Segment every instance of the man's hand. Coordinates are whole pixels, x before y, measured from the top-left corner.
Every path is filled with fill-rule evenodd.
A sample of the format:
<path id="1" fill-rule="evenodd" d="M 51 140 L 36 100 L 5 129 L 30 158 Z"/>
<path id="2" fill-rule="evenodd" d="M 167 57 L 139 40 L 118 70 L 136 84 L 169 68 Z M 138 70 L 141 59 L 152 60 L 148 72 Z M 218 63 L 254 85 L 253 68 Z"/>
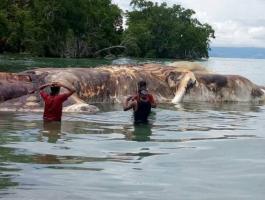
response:
<path id="1" fill-rule="evenodd" d="M 128 101 L 132 100 L 133 96 L 128 96 L 130 97 L 127 97 L 126 101 Z"/>
<path id="2" fill-rule="evenodd" d="M 73 89 L 59 82 L 53 82 L 52 81 L 51 86 L 56 87 L 61 87 L 66 89 L 70 92 L 68 92 L 69 96 L 73 94 L 75 91 L 75 89 Z"/>
<path id="3" fill-rule="evenodd" d="M 128 96 L 130 97 L 127 97 L 124 103 L 124 107 L 123 105 L 124 111 L 125 111 L 129 110 L 133 108 L 134 108 L 137 103 L 136 99 L 132 96 Z"/>

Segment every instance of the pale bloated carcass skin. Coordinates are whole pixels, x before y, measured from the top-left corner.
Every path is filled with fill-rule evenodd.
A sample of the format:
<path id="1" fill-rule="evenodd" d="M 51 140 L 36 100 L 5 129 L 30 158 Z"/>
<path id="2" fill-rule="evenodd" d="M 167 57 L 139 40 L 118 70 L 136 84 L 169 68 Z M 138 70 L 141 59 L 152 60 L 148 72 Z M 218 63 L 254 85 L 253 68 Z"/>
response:
<path id="1" fill-rule="evenodd" d="M 27 95 L 27 92 L 38 87 L 42 84 L 54 81 L 62 83 L 75 89 L 76 93 L 67 100 L 65 111 L 72 112 L 96 112 L 97 108 L 86 103 L 103 103 L 122 102 L 126 96 L 136 93 L 138 80 L 147 80 L 149 90 L 156 98 L 158 102 L 170 102 L 177 103 L 181 101 L 199 101 L 222 102 L 234 101 L 257 102 L 264 102 L 265 98 L 263 87 L 256 85 L 244 77 L 236 75 L 221 75 L 209 73 L 203 68 L 199 66 L 188 66 L 182 63 L 182 66 L 167 66 L 156 64 L 134 65 L 122 65 L 104 66 L 96 68 L 41 68 L 27 71 L 17 74 L 0 73 L 0 99 L 3 103 L 0 104 L 0 110 L 10 110 L 26 111 L 43 110 L 43 103 L 38 94 L 32 95 Z"/>
<path id="2" fill-rule="evenodd" d="M 0 72 L 0 102 L 25 95 L 28 93 L 28 90 L 32 90 L 33 89 L 30 77 L 28 76 L 20 75 L 9 73 Z"/>
<path id="3" fill-rule="evenodd" d="M 43 112 L 44 103 L 39 94 L 39 91 L 34 94 L 28 94 L 32 91 L 38 89 L 40 85 L 46 83 L 46 77 L 49 77 L 49 73 L 41 73 L 40 75 L 36 75 L 32 70 L 27 72 L 19 73 L 20 74 L 4 73 L 0 73 L 0 111 L 10 111 L 33 112 Z M 94 113 L 98 111 L 98 108 L 92 105 L 90 105 L 78 98 L 79 97 L 72 95 L 64 104 L 63 112 L 79 112 Z"/>
<path id="4" fill-rule="evenodd" d="M 227 75 L 211 74 L 207 74 L 197 73 L 195 76 L 198 81 L 198 85 L 187 92 L 183 99 L 185 101 L 191 101 L 195 100 L 195 96 L 197 101 L 218 102 L 264 102 L 265 100 L 264 88 L 253 83 L 249 80 L 241 76 L 237 75 Z"/>

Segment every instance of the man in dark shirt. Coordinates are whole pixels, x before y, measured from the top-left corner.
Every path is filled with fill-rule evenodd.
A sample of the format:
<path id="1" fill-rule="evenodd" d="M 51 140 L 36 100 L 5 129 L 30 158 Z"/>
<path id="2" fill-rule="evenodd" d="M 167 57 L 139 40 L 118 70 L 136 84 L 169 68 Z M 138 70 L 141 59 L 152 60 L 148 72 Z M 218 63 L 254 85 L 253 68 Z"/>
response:
<path id="1" fill-rule="evenodd" d="M 137 95 L 131 96 L 127 98 L 124 104 L 124 111 L 131 110 L 129 109 L 133 109 L 134 113 L 134 119 L 135 123 L 139 123 L 143 122 L 144 123 L 148 122 L 148 117 L 151 111 L 151 108 L 155 108 L 156 106 L 156 104 L 153 96 L 150 94 L 149 93 L 147 89 L 147 83 L 144 81 L 140 81 L 138 84 L 138 91 Z"/>

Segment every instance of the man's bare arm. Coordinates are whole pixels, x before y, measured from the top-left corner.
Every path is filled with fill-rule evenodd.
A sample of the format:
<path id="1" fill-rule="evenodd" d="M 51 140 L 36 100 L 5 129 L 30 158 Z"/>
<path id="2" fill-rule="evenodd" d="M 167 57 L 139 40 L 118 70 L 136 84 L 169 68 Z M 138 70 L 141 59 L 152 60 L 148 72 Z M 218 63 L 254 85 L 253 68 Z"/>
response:
<path id="1" fill-rule="evenodd" d="M 63 84 L 58 82 L 55 82 L 52 84 L 53 86 L 62 87 L 68 90 L 70 92 L 66 93 L 70 96 L 75 92 L 77 92 L 75 90 Z"/>
<path id="2" fill-rule="evenodd" d="M 155 99 L 153 95 L 151 94 L 150 93 L 151 101 L 151 106 L 152 108 L 156 108 L 157 106 L 156 100 Z"/>
<path id="3" fill-rule="evenodd" d="M 51 83 L 46 83 L 48 84 L 45 84 L 39 87 L 39 90 L 43 90 L 43 89 L 52 85 Z"/>
<path id="4" fill-rule="evenodd" d="M 46 83 L 48 84 L 41 85 L 39 88 L 28 92 L 28 94 L 32 94 L 36 92 L 37 91 L 42 90 L 47 87 L 52 85 L 50 84 L 52 83 Z"/>
<path id="5" fill-rule="evenodd" d="M 129 97 L 125 100 L 123 108 L 125 112 L 126 111 L 127 111 L 133 108 L 135 111 L 136 107 L 136 103 L 137 104 L 135 100 L 132 100 L 132 96 Z"/>

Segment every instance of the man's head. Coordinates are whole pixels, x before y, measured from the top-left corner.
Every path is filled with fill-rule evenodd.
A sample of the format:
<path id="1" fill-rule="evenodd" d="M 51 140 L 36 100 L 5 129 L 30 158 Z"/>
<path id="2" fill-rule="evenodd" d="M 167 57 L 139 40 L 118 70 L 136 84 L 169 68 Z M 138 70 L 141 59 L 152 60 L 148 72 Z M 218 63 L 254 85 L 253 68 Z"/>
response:
<path id="1" fill-rule="evenodd" d="M 138 82 L 138 92 L 141 98 L 143 98 L 143 99 L 147 97 L 148 93 L 147 89 L 147 85 L 146 81 L 142 81 L 144 80 Z"/>
<path id="2" fill-rule="evenodd" d="M 140 97 L 144 99 L 148 96 L 148 91 L 143 89 L 144 90 L 140 90 L 139 93 Z"/>
<path id="3" fill-rule="evenodd" d="M 144 80 L 138 82 L 138 91 L 145 90 L 147 89 L 147 85 L 146 81 L 142 81 Z"/>
<path id="4" fill-rule="evenodd" d="M 54 96 L 59 94 L 60 92 L 60 87 L 56 86 L 51 86 L 50 89 L 50 95 Z"/>

